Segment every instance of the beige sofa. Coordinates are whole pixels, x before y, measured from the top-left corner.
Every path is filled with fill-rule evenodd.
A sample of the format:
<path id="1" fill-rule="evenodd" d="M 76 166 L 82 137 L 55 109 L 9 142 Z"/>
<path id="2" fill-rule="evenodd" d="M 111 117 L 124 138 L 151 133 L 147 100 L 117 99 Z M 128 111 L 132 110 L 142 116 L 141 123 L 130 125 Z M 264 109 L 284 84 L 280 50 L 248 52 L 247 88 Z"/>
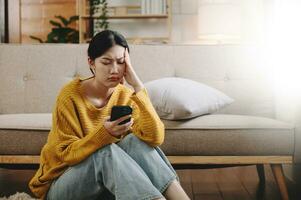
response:
<path id="1" fill-rule="evenodd" d="M 288 198 L 285 182 L 282 170 L 282 164 L 292 164 L 295 150 L 294 141 L 294 125 L 275 119 L 276 106 L 271 82 L 267 77 L 269 71 L 264 70 L 264 60 L 258 48 L 254 46 L 220 45 L 215 46 L 183 45 L 170 44 L 168 45 L 130 45 L 130 54 L 133 65 L 137 73 L 143 82 L 165 77 L 180 77 L 202 82 L 223 92 L 235 100 L 232 104 L 212 114 L 202 116 L 188 120 L 173 121 L 163 120 L 166 128 L 165 140 L 161 147 L 174 166 L 185 168 L 200 167 L 205 164 L 220 165 L 233 165 L 256 164 L 261 180 L 264 181 L 263 164 L 270 164 L 280 189 L 283 199 Z M 38 163 L 40 151 L 45 142 L 51 126 L 51 113 L 57 93 L 63 85 L 77 76 L 90 76 L 86 55 L 87 44 L 76 45 L 72 44 L 21 45 L 7 44 L 0 44 L 0 51 L 0 96 L 0 167 L 6 167 Z"/>

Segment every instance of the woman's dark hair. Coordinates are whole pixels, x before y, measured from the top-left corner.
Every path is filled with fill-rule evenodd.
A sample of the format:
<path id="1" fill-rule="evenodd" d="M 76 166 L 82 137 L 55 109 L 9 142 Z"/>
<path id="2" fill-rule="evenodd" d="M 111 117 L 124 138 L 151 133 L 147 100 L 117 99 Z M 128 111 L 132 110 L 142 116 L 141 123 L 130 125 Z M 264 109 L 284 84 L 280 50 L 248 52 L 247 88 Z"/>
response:
<path id="1" fill-rule="evenodd" d="M 124 47 L 128 49 L 128 53 L 129 51 L 129 47 L 127 42 L 124 36 L 117 32 L 112 30 L 107 29 L 100 32 L 93 36 L 89 44 L 88 51 L 88 55 L 93 61 L 98 57 L 102 56 L 106 51 L 115 45 L 119 45 Z M 91 72 L 94 74 L 94 73 L 90 67 Z"/>

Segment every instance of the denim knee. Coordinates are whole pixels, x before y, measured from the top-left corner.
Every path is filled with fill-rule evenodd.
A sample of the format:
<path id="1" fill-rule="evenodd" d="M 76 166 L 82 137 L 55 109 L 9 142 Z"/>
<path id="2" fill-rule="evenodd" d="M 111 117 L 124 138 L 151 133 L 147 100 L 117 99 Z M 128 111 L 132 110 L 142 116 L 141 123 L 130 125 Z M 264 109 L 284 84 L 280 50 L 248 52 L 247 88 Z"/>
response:
<path id="1" fill-rule="evenodd" d="M 104 153 L 108 151 L 109 151 L 111 144 L 107 144 L 109 145 L 106 145 L 101 148 L 99 148 L 98 151 L 97 149 L 95 153 Z"/>
<path id="2" fill-rule="evenodd" d="M 94 158 L 99 159 L 103 158 L 105 156 L 111 156 L 112 152 L 112 148 L 116 148 L 116 144 L 114 143 L 110 144 L 109 144 L 95 151 L 92 155 Z"/>
<path id="3" fill-rule="evenodd" d="M 145 147 L 152 148 L 149 145 L 137 137 L 135 134 L 131 133 L 129 134 L 125 137 L 124 137 L 122 141 L 121 141 L 117 144 L 121 146 L 125 147 L 123 146 L 134 148 Z"/>

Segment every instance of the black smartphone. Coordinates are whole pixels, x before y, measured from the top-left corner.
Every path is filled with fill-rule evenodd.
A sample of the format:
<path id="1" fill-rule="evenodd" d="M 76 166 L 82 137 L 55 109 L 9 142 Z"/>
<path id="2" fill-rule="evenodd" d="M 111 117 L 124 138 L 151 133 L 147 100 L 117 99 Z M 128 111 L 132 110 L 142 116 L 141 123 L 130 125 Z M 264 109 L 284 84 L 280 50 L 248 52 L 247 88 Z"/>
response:
<path id="1" fill-rule="evenodd" d="M 132 114 L 132 108 L 129 106 L 113 106 L 111 112 L 111 116 L 110 121 L 114 121 L 126 115 Z M 132 119 L 130 118 L 127 119 L 119 123 L 118 125 L 121 125 L 126 123 L 130 121 Z"/>

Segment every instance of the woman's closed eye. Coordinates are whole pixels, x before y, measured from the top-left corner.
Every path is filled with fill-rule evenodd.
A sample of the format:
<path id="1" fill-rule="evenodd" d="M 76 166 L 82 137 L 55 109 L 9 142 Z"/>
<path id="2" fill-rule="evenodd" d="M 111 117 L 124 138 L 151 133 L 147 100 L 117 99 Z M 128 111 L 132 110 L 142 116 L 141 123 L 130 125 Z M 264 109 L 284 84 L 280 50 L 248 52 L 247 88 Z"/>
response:
<path id="1" fill-rule="evenodd" d="M 118 64 L 122 64 L 126 61 L 124 59 L 120 59 L 118 62 Z"/>
<path id="2" fill-rule="evenodd" d="M 126 62 L 123 60 L 119 61 L 116 63 L 120 64 L 124 64 Z M 108 65 L 112 64 L 112 62 L 103 62 L 104 65 Z"/>

